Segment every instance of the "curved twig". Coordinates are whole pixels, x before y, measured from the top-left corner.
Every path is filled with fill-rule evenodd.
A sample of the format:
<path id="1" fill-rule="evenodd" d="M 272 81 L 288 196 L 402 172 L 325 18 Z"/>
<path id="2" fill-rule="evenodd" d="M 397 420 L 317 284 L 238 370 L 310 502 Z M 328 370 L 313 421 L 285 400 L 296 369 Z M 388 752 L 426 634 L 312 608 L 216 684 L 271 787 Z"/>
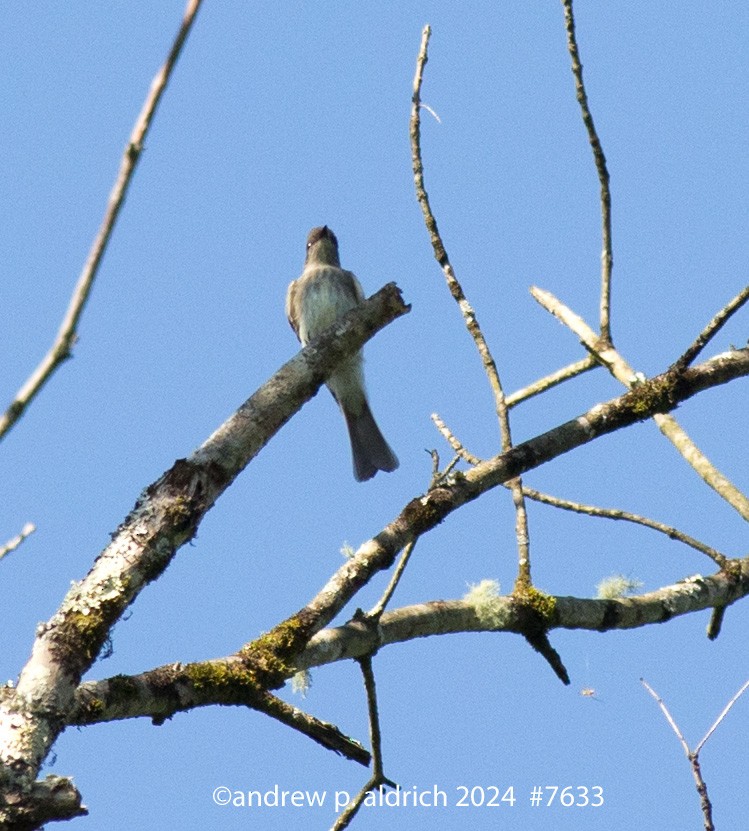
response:
<path id="1" fill-rule="evenodd" d="M 443 272 L 449 291 L 459 307 L 466 327 L 473 340 L 479 354 L 493 394 L 495 407 L 500 429 L 502 451 L 507 452 L 512 446 L 509 412 L 496 363 L 476 317 L 475 311 L 470 304 L 451 264 L 434 216 L 424 184 L 424 170 L 421 150 L 420 109 L 424 68 L 428 60 L 428 44 L 432 28 L 426 26 L 423 31 L 414 80 L 410 126 L 412 161 L 417 200 L 420 204 L 435 256 Z M 518 549 L 518 569 L 517 586 L 521 590 L 532 586 L 530 564 L 530 545 L 527 515 L 522 489 L 522 482 L 519 478 L 510 483 L 516 518 L 516 537 Z"/>
<path id="2" fill-rule="evenodd" d="M 715 549 L 684 533 L 673 527 L 639 515 L 618 509 L 603 508 L 575 502 L 540 492 L 524 486 L 524 494 L 532 500 L 562 509 L 591 516 L 625 521 L 637 524 L 653 529 L 685 544 L 707 555 L 721 568 L 726 567 L 728 560 L 725 556 Z"/>

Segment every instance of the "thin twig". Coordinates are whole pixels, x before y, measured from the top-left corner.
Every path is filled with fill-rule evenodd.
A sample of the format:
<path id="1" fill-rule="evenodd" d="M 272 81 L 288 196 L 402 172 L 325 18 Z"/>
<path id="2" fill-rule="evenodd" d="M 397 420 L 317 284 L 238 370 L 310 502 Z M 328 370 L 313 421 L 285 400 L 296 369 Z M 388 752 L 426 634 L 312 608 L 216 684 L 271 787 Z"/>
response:
<path id="1" fill-rule="evenodd" d="M 372 750 L 373 770 L 372 775 L 356 796 L 344 809 L 333 826 L 331 831 L 340 831 L 348 826 L 361 807 L 369 792 L 385 785 L 397 787 L 395 783 L 385 777 L 383 766 L 381 735 L 376 690 L 371 654 L 358 659 L 362 672 L 367 698 Z"/>
<path id="2" fill-rule="evenodd" d="M 202 0 L 189 0 L 180 28 L 164 64 L 153 80 L 147 97 L 126 146 L 115 183 L 110 194 L 103 220 L 73 292 L 65 315 L 53 345 L 34 371 L 20 389 L 0 420 L 0 441 L 7 434 L 55 371 L 72 353 L 72 349 L 77 339 L 77 329 L 104 254 L 143 148 L 143 143 L 152 122 L 155 112 L 194 20 Z"/>
<path id="3" fill-rule="evenodd" d="M 331 826 L 331 831 L 341 831 L 349 826 L 356 815 L 367 796 L 367 794 L 377 786 L 375 782 L 375 777 L 371 777 L 358 793 L 354 799 L 348 803 L 337 819 L 333 826 Z"/>
<path id="4" fill-rule="evenodd" d="M 727 564 L 727 558 L 722 553 L 673 527 L 639 515 L 618 509 L 604 508 L 579 503 L 546 494 L 524 486 L 524 494 L 532 500 L 566 510 L 591 516 L 625 521 L 637 524 L 653 529 L 685 544 L 697 550 L 711 558 L 719 567 L 724 568 Z"/>
<path id="5" fill-rule="evenodd" d="M 432 460 L 432 468 L 431 483 L 434 483 L 439 477 L 439 467 L 440 461 L 438 452 L 435 448 L 431 450 L 427 450 Z"/>
<path id="6" fill-rule="evenodd" d="M 657 412 L 652 417 L 662 434 L 669 439 L 688 464 L 693 468 L 704 482 L 713 489 L 745 519 L 749 521 L 749 500 L 725 475 L 720 472 L 700 450 L 673 416 Z M 540 305 L 556 317 L 576 334 L 587 349 L 622 383 L 631 389 L 646 379 L 634 370 L 612 345 L 603 343 L 582 318 L 573 312 L 551 293 L 534 286 L 530 293 Z"/>
<path id="7" fill-rule="evenodd" d="M 249 697 L 246 705 L 264 713 L 313 740 L 322 746 L 364 766 L 369 766 L 370 754 L 358 741 L 343 734 L 341 730 L 333 724 L 321 720 L 280 699 L 268 691 L 260 691 L 258 695 Z"/>
<path id="8" fill-rule="evenodd" d="M 592 150 L 600 185 L 601 214 L 602 219 L 601 285 L 600 308 L 600 337 L 607 344 L 612 343 L 610 321 L 611 281 L 613 262 L 612 231 L 611 226 L 611 199 L 609 175 L 605 157 L 589 106 L 583 79 L 583 69 L 580 59 L 576 37 L 573 10 L 573 0 L 563 0 L 568 50 L 571 60 L 571 66 L 575 81 L 576 96 Z"/>
<path id="9" fill-rule="evenodd" d="M 403 552 L 396 568 L 385 591 L 379 601 L 370 611 L 367 616 L 370 620 L 379 621 L 387 605 L 390 601 L 404 572 L 419 537 L 416 537 L 407 544 Z"/>
<path id="10" fill-rule="evenodd" d="M 23 527 L 20 533 L 6 542 L 4 545 L 0 546 L 0 559 L 1 559 L 11 552 L 18 548 L 26 538 L 32 534 L 36 530 L 36 526 L 32 523 L 28 522 Z"/>
<path id="11" fill-rule="evenodd" d="M 715 831 L 712 816 L 712 805 L 709 798 L 706 784 L 702 775 L 699 760 L 699 753 L 705 742 L 749 684 L 749 680 L 729 703 L 694 751 L 690 750 L 686 741 L 663 701 L 646 681 L 641 677 L 641 683 L 656 701 L 675 733 L 689 761 L 701 803 L 705 831 Z"/>
<path id="12" fill-rule="evenodd" d="M 448 442 L 457 455 L 472 466 L 480 465 L 481 460 L 469 452 L 463 445 L 437 413 L 432 413 L 431 418 L 438 430 Z"/>
<path id="13" fill-rule="evenodd" d="M 677 371 L 682 370 L 691 364 L 708 343 L 731 317 L 738 310 L 749 300 L 749 284 L 716 314 L 681 357 L 674 363 L 674 367 Z"/>
<path id="14" fill-rule="evenodd" d="M 599 362 L 589 355 L 584 358 L 565 366 L 506 397 L 506 403 L 509 409 L 520 403 L 544 392 L 558 385 L 598 366 Z"/>
<path id="15" fill-rule="evenodd" d="M 507 452 L 512 446 L 509 413 L 496 364 L 477 319 L 450 262 L 432 210 L 424 183 L 424 172 L 421 148 L 420 116 L 421 104 L 421 91 L 424 69 L 428 59 L 428 44 L 431 32 L 430 26 L 426 26 L 423 31 L 414 80 L 410 126 L 412 157 L 416 195 L 422 211 L 435 256 L 443 272 L 449 291 L 460 309 L 465 325 L 475 344 L 491 387 L 500 429 L 502 451 Z M 518 588 L 531 586 L 530 549 L 526 510 L 522 490 L 522 482 L 519 478 L 510 482 L 516 513 L 516 534 L 518 549 Z"/>
<path id="16" fill-rule="evenodd" d="M 704 745 L 737 701 L 749 687 L 749 680 L 747 680 L 726 706 L 709 729 L 703 738 L 698 744 L 694 751 L 694 755 L 698 755 Z"/>
<path id="17" fill-rule="evenodd" d="M 442 471 L 439 467 L 440 463 L 439 454 L 437 449 L 427 450 L 432 459 L 432 473 L 428 490 L 430 491 L 438 487 L 446 481 L 452 471 L 457 465 L 461 459 L 460 455 L 455 455 L 451 461 L 446 466 Z"/>
<path id="18" fill-rule="evenodd" d="M 710 619 L 706 628 L 706 633 L 709 640 L 716 640 L 720 633 L 725 615 L 726 607 L 724 606 L 717 606 L 713 608 Z"/>
<path id="19" fill-rule="evenodd" d="M 363 676 L 367 697 L 373 764 L 373 776 L 381 781 L 385 781 L 382 754 L 382 745 L 377 700 L 375 679 L 372 664 L 372 657 L 369 655 L 359 660 Z"/>
<path id="20" fill-rule="evenodd" d="M 420 96 L 424 67 L 428 59 L 428 43 L 431 32 L 430 27 L 426 26 L 423 32 L 414 82 L 410 128 L 412 148 L 412 159 L 417 199 L 422 210 L 426 226 L 429 233 L 435 257 L 442 268 L 449 291 L 459 307 L 467 329 L 475 343 L 491 386 L 500 423 L 503 451 L 509 449 L 512 445 L 507 422 L 504 396 L 495 362 L 477 320 L 474 312 L 453 269 L 440 234 L 437 225 L 424 184 L 424 173 L 420 142 Z"/>

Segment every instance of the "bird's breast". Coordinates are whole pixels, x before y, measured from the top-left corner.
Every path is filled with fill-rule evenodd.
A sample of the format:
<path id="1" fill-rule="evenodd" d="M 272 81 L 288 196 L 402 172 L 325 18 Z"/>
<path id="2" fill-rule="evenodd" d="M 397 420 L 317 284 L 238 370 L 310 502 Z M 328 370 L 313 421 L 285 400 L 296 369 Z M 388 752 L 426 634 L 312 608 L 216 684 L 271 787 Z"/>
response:
<path id="1" fill-rule="evenodd" d="M 299 337 L 304 344 L 333 324 L 335 320 L 357 305 L 357 299 L 351 279 L 347 273 L 333 267 L 315 268 L 311 273 L 301 275 L 298 298 L 300 317 Z"/>

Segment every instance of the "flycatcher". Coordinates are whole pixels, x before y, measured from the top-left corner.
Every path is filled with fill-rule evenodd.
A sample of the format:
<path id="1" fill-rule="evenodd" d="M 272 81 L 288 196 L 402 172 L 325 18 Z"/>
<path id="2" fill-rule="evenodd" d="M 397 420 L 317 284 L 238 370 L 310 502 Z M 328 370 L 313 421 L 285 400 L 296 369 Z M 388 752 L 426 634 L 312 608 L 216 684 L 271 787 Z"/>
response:
<path id="1" fill-rule="evenodd" d="M 363 301 L 364 294 L 358 280 L 352 272 L 341 269 L 336 235 L 326 226 L 311 229 L 307 238 L 305 266 L 301 276 L 289 285 L 286 300 L 286 314 L 293 329 L 303 346 L 333 324 L 335 320 Z M 379 470 L 391 472 L 400 464 L 380 431 L 370 410 L 364 384 L 362 351 L 345 358 L 328 379 L 327 385 L 343 413 L 350 437 L 355 480 L 362 482 L 371 479 Z"/>

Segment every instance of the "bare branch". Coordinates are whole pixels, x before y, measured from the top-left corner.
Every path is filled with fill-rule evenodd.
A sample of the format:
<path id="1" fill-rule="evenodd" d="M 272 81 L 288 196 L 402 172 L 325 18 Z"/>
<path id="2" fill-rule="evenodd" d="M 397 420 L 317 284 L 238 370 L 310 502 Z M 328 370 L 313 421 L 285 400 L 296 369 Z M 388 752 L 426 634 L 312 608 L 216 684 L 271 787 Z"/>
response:
<path id="1" fill-rule="evenodd" d="M 702 748 L 710 737 L 720 724 L 737 701 L 749 687 L 749 679 L 742 686 L 732 699 L 731 699 L 702 739 L 698 744 L 694 751 L 695 756 L 699 754 Z"/>
<path id="2" fill-rule="evenodd" d="M 342 831 L 350 825 L 370 791 L 377 787 L 376 777 L 372 776 L 357 794 L 355 798 L 349 802 L 340 814 L 330 831 Z"/>
<path id="3" fill-rule="evenodd" d="M 507 407 L 511 408 L 564 382 L 573 378 L 598 366 L 599 362 L 589 355 L 584 358 L 558 370 L 517 391 L 506 397 Z"/>
<path id="4" fill-rule="evenodd" d="M 656 701 L 678 738 L 690 764 L 698 793 L 700 797 L 705 831 L 714 831 L 714 825 L 712 819 L 712 806 L 708 796 L 706 784 L 702 776 L 699 761 L 699 749 L 720 720 L 732 705 L 733 700 L 728 706 L 695 751 L 690 750 L 687 743 L 663 701 L 643 678 L 640 678 L 641 683 Z M 734 700 L 743 692 L 743 687 Z"/>
<path id="5" fill-rule="evenodd" d="M 367 767 L 371 759 L 369 752 L 358 742 L 342 733 L 335 725 L 321 720 L 286 702 L 259 686 L 251 668 L 239 653 L 225 658 L 185 664 L 173 663 L 136 675 L 118 676 L 90 684 L 81 684 L 76 691 L 75 705 L 68 718 L 68 724 L 80 726 L 146 716 L 159 726 L 176 713 L 214 705 L 247 707 L 262 713 L 306 736 L 322 746 Z"/>
<path id="6" fill-rule="evenodd" d="M 252 708 L 264 713 L 311 739 L 322 746 L 364 766 L 368 766 L 371 756 L 360 743 L 344 734 L 333 724 L 322 721 L 268 692 L 264 692 L 252 703 L 247 702 Z"/>
<path id="7" fill-rule="evenodd" d="M 506 631 L 524 633 L 523 609 L 515 597 L 497 597 L 489 615 L 464 601 L 440 601 L 383 614 L 377 631 L 357 620 L 333 630 L 320 631 L 376 572 L 390 566 L 398 550 L 440 522 L 454 510 L 527 467 L 535 466 L 647 415 L 639 405 L 657 406 L 657 379 L 645 383 L 647 399 L 636 398 L 638 391 L 595 407 L 585 415 L 479 465 L 444 486 L 406 505 L 400 516 L 359 549 L 304 609 L 261 639 L 269 644 L 278 632 L 288 641 L 290 632 L 301 632 L 282 657 L 288 676 L 302 668 L 366 654 L 379 645 L 445 632 Z M 564 597 L 548 597 L 547 607 L 553 611 L 545 624 L 548 630 L 558 627 L 600 631 L 644 626 L 703 609 L 729 605 L 749 593 L 749 560 L 737 560 L 727 569 L 708 577 L 693 577 L 675 585 L 637 597 L 605 600 L 586 600 Z M 749 348 L 685 371 L 679 394 L 684 397 L 715 384 L 749 374 Z M 139 698 L 129 686 L 127 700 L 130 709 L 126 715 L 98 708 L 85 722 L 135 716 L 139 707 L 145 715 L 155 706 L 152 695 Z M 195 489 L 188 483 L 173 497 L 182 510 L 177 515 L 164 504 L 165 515 L 172 521 L 179 519 L 184 537 L 188 538 L 186 494 Z M 77 692 L 77 708 L 86 707 L 86 694 L 102 700 L 103 692 L 96 684 L 86 683 Z M 151 509 L 157 505 L 158 488 L 148 488 Z M 86 640 L 76 651 L 91 654 L 92 645 Z M 160 704 L 167 712 L 179 709 L 174 703 Z M 252 650 L 244 647 L 242 657 L 247 660 Z M 126 547 L 131 557 L 135 550 L 132 544 Z M 217 449 L 215 460 L 226 456 Z M 209 493 L 205 496 L 212 503 L 216 496 Z M 274 683 L 283 683 L 283 675 L 276 677 Z"/>
<path id="8" fill-rule="evenodd" d="M 421 91 L 424 69 L 428 59 L 428 46 L 431 29 L 427 25 L 423 31 L 414 80 L 410 128 L 412 159 L 417 200 L 420 204 L 435 256 L 443 272 L 449 290 L 460 310 L 466 327 L 473 340 L 479 354 L 493 394 L 496 413 L 500 428 L 502 452 L 509 450 L 512 446 L 509 412 L 497 367 L 474 311 L 468 300 L 451 264 L 434 216 L 424 184 L 424 172 L 421 148 L 420 114 L 421 106 Z M 530 545 L 526 510 L 522 490 L 522 480 L 510 482 L 516 515 L 516 537 L 518 549 L 518 567 L 517 588 L 522 590 L 531 586 Z"/>
<path id="9" fill-rule="evenodd" d="M 720 605 L 713 607 L 710 619 L 706 628 L 706 632 L 708 639 L 715 640 L 720 633 L 725 615 L 725 607 Z"/>
<path id="10" fill-rule="evenodd" d="M 492 597 L 491 603 L 480 606 L 468 598 L 457 600 L 437 600 L 400 608 L 383 614 L 377 632 L 356 620 L 321 631 L 312 638 L 304 651 L 295 661 L 295 669 L 306 669 L 342 660 L 355 659 L 378 648 L 419 638 L 451 633 L 496 632 L 522 633 L 524 623 L 521 611 L 513 596 Z M 711 608 L 717 603 L 733 603 L 749 594 L 749 557 L 735 562 L 741 576 L 738 580 L 722 571 L 703 577 L 696 577 L 640 595 L 621 598 L 596 599 L 550 596 L 553 611 L 548 630 L 561 629 L 596 631 L 624 630 L 659 624 L 680 616 Z"/>
<path id="11" fill-rule="evenodd" d="M 664 702 L 660 697 L 647 682 L 644 678 L 640 678 L 641 683 L 658 704 L 666 719 L 676 735 L 687 757 L 690 755 L 690 749 L 685 739 L 666 706 Z"/>
<path id="12" fill-rule="evenodd" d="M 1 559 L 11 552 L 18 548 L 23 542 L 27 538 L 36 530 L 36 526 L 32 523 L 28 522 L 23 527 L 20 533 L 6 542 L 4 545 L 0 546 L 0 559 Z"/>
<path id="13" fill-rule="evenodd" d="M 502 434 L 502 449 L 507 450 L 511 445 L 506 407 L 497 367 L 472 307 L 469 302 L 451 264 L 434 216 L 424 184 L 424 171 L 420 144 L 421 136 L 420 128 L 421 90 L 424 68 L 428 59 L 428 44 L 431 31 L 428 25 L 423 32 L 414 81 L 410 129 L 412 148 L 412 159 L 417 199 L 421 207 L 435 256 L 443 271 L 447 285 L 453 298 L 458 305 L 467 329 L 473 340 L 481 359 L 491 387 Z"/>
<path id="14" fill-rule="evenodd" d="M 711 558 L 719 567 L 724 568 L 727 564 L 727 558 L 718 551 L 673 527 L 636 514 L 627 512 L 619 509 L 604 508 L 588 505 L 567 500 L 524 487 L 524 494 L 532 500 L 566 510 L 591 516 L 625 521 L 641 525 L 655 530 L 681 542 L 697 550 Z"/>
<path id="15" fill-rule="evenodd" d="M 395 286 L 391 284 L 349 312 L 288 362 L 187 459 L 180 459 L 162 477 L 147 488 L 81 583 L 74 583 L 56 614 L 38 632 L 30 658 L 21 673 L 17 687 L 0 704 L 0 745 L 6 758 L 15 758 L 14 768 L 20 780 L 31 780 L 64 725 L 82 674 L 90 668 L 117 619 L 148 583 L 158 578 L 181 546 L 193 538 L 205 514 L 246 465 L 304 402 L 310 399 L 343 358 L 358 350 L 379 329 L 408 310 Z M 27 701 L 45 702 L 29 709 Z M 255 656 L 250 652 L 246 657 L 250 663 Z"/>
<path id="16" fill-rule="evenodd" d="M 680 369 L 690 365 L 704 348 L 736 311 L 740 309 L 749 299 L 749 284 L 716 314 L 681 357 L 675 362 L 674 367 Z"/>
<path id="17" fill-rule="evenodd" d="M 381 745 L 381 738 L 374 672 L 373 673 L 371 654 L 358 659 L 362 671 L 367 698 L 373 761 L 373 774 L 356 796 L 341 813 L 333 827 L 333 831 L 340 831 L 348 826 L 358 812 L 368 793 L 386 784 L 392 787 L 398 786 L 384 776 Z"/>
<path id="18" fill-rule="evenodd" d="M 435 527 L 454 511 L 491 489 L 603 435 L 649 417 L 655 412 L 674 407 L 702 389 L 749 374 L 749 348 L 717 357 L 703 364 L 685 370 L 676 388 L 669 372 L 648 380 L 635 390 L 606 403 L 598 404 L 580 416 L 482 463 L 407 504 L 398 516 L 376 536 L 361 545 L 353 557 L 349 558 L 310 602 L 292 618 L 275 628 L 280 633 L 289 625 L 299 626 L 302 620 L 309 637 L 324 628 L 374 574 L 391 566 L 398 552 L 412 540 Z M 716 597 L 710 605 L 720 605 L 723 599 Z"/>
<path id="19" fill-rule="evenodd" d="M 373 774 L 378 784 L 384 781 L 384 771 L 382 753 L 382 740 L 379 719 L 375 680 L 371 655 L 359 659 L 359 662 L 363 676 L 367 699 L 373 762 Z"/>
<path id="20" fill-rule="evenodd" d="M 397 566 L 385 591 L 379 601 L 369 612 L 368 617 L 378 622 L 393 595 L 398 585 L 417 542 L 418 537 L 408 543 L 404 550 Z"/>
<path id="21" fill-rule="evenodd" d="M 13 811 L 12 824 L 3 823 L 2 827 L 16 831 L 36 831 L 44 826 L 47 822 L 72 819 L 88 815 L 88 809 L 82 802 L 81 795 L 70 778 L 50 774 L 42 780 L 32 782 L 30 786 L 22 792 L 8 794 L 6 798 Z"/>
<path id="22" fill-rule="evenodd" d="M 577 44 L 573 11 L 573 0 L 562 0 L 563 4 L 567 37 L 568 51 L 570 55 L 576 90 L 576 95 L 593 154 L 600 185 L 602 224 L 601 281 L 600 312 L 600 335 L 603 342 L 609 345 L 612 341 L 610 323 L 611 279 L 613 264 L 612 231 L 611 226 L 611 199 L 609 177 L 605 156 L 592 117 L 583 80 L 583 71 Z"/>
<path id="23" fill-rule="evenodd" d="M 150 127 L 156 110 L 194 21 L 202 0 L 188 0 L 182 23 L 165 62 L 153 80 L 149 92 L 127 143 L 101 225 L 74 290 L 67 310 L 53 345 L 37 367 L 18 392 L 4 414 L 0 418 L 0 441 L 7 434 L 55 371 L 71 354 L 72 347 L 77 339 L 77 329 L 104 254 L 143 148 L 143 143 Z"/>
<path id="24" fill-rule="evenodd" d="M 654 413 L 653 419 L 664 436 L 669 439 L 685 460 L 707 484 L 712 488 L 745 519 L 749 521 L 749 500 L 725 475 L 720 472 L 700 450 L 673 416 L 663 413 Z M 601 341 L 580 316 L 574 313 L 551 293 L 533 286 L 530 292 L 540 305 L 556 317 L 576 334 L 584 345 L 621 383 L 630 388 L 636 388 L 645 378 L 633 369 L 614 347 Z"/>
<path id="25" fill-rule="evenodd" d="M 482 461 L 468 451 L 457 438 L 446 424 L 437 413 L 432 413 L 431 419 L 439 431 L 448 442 L 457 455 L 473 467 Z"/>
<path id="26" fill-rule="evenodd" d="M 287 668 L 288 678 L 298 671 L 346 660 L 355 660 L 391 645 L 410 641 L 418 638 L 456 633 L 492 632 L 523 633 L 523 613 L 513 596 L 497 596 L 481 603 L 471 599 L 437 600 L 399 608 L 383 614 L 377 627 L 360 618 L 318 632 Z M 622 598 L 598 599 L 550 596 L 550 605 L 553 609 L 547 628 L 600 632 L 641 628 L 707 609 L 719 603 L 729 605 L 749 595 L 749 558 L 734 562 L 739 578 L 719 571 L 712 575 L 691 578 L 641 595 Z M 238 655 L 199 664 L 173 664 L 153 669 L 136 676 L 117 676 L 104 680 L 83 682 L 75 692 L 75 704 L 69 724 L 88 725 L 126 718 L 147 717 L 160 722 L 178 711 L 219 703 L 248 706 L 247 695 L 222 699 L 218 684 L 210 690 L 196 690 L 192 682 L 196 676 L 211 678 L 206 665 L 215 666 L 223 675 L 242 660 Z"/>

